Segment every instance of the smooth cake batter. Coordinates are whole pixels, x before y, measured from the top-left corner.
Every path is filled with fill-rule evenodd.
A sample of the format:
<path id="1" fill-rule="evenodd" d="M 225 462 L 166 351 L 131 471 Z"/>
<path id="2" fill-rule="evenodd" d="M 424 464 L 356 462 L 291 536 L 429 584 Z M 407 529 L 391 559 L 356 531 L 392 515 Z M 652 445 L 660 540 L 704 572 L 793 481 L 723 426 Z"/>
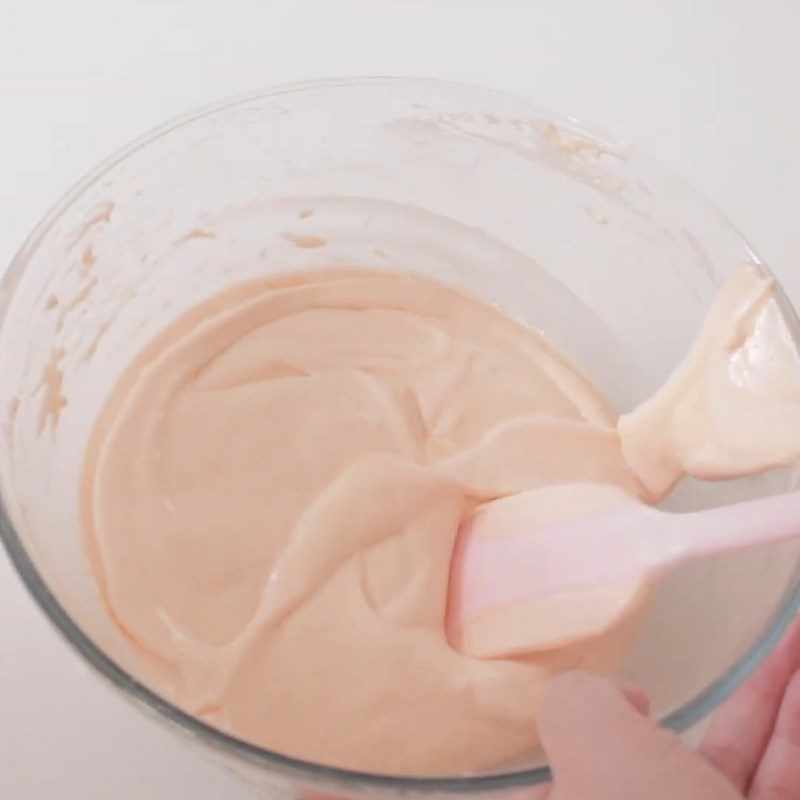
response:
<path id="1" fill-rule="evenodd" d="M 130 365 L 101 413 L 86 456 L 83 493 L 84 528 L 90 558 L 109 611 L 141 657 L 143 673 L 168 699 L 236 736 L 302 759 L 370 771 L 409 775 L 464 774 L 498 766 L 536 748 L 536 705 L 553 671 L 576 667 L 611 674 L 620 668 L 630 648 L 647 593 L 644 581 L 621 589 L 630 612 L 595 638 L 543 652 L 535 646 L 506 658 L 477 628 L 479 659 L 460 653 L 446 638 L 445 618 L 450 560 L 457 526 L 481 504 L 539 488 L 562 486 L 568 513 L 592 510 L 598 485 L 653 503 L 685 473 L 722 478 L 792 462 L 800 448 L 800 387 L 794 350 L 772 296 L 772 283 L 750 266 L 725 288 L 690 356 L 655 398 L 621 420 L 581 369 L 542 336 L 498 309 L 424 277 L 376 270 L 333 270 L 288 274 L 236 286 L 175 322 Z M 553 604 L 554 626 L 570 611 Z M 524 624 L 508 609 L 502 624 Z"/>

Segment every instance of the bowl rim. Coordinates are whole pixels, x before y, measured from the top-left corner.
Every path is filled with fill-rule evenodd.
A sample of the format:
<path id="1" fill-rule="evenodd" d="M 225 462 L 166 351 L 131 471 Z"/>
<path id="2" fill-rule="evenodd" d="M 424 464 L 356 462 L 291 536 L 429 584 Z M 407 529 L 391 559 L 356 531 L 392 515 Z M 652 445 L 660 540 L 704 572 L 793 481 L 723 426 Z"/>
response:
<path id="1" fill-rule="evenodd" d="M 306 783 L 332 785 L 351 790 L 395 790 L 405 793 L 442 794 L 475 794 L 540 784 L 552 779 L 549 766 L 478 776 L 421 777 L 371 773 L 316 763 L 275 752 L 235 737 L 198 719 L 158 695 L 117 664 L 73 620 L 49 588 L 15 530 L 7 510 L 0 495 L 0 538 L 21 580 L 41 610 L 70 646 L 102 677 L 122 691 L 123 695 L 144 711 L 154 712 L 186 735 L 256 767 L 267 768 L 288 779 Z M 78 180 L 48 211 L 24 241 L 0 279 L 0 329 L 17 281 L 33 253 L 68 207 L 117 164 L 164 135 L 204 117 L 248 102 L 300 92 L 363 86 L 439 88 L 444 91 L 480 94 L 527 104 L 535 116 L 587 132 L 629 150 L 628 144 L 573 116 L 541 107 L 522 96 L 486 87 L 447 80 L 394 76 L 356 76 L 292 82 L 235 95 L 178 115 L 129 142 L 109 156 Z M 786 630 L 800 607 L 800 564 L 790 590 L 771 615 L 765 627 L 735 664 L 682 706 L 659 721 L 660 725 L 681 733 L 719 706 L 761 663 Z M 738 239 L 755 262 L 762 263 L 746 239 L 718 208 L 687 182 L 650 155 L 644 156 L 650 164 L 682 185 L 716 214 Z"/>

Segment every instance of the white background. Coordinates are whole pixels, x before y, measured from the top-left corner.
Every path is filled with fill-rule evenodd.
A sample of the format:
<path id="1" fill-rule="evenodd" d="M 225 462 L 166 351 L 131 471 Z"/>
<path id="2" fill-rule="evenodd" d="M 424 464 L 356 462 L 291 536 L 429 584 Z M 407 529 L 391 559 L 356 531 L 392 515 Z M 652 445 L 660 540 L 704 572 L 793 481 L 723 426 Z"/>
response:
<path id="1" fill-rule="evenodd" d="M 599 124 L 663 159 L 716 202 L 742 229 L 796 301 L 800 301 L 800 8 L 798 0 L 583 0 L 143 0 L 139 2 L 116 0 L 0 0 L 0 270 L 47 207 L 94 163 L 161 120 L 227 95 L 276 83 L 318 77 L 372 74 L 449 78 L 507 89 Z M 243 800 L 252 794 L 116 698 L 67 649 L 29 599 L 5 558 L 0 555 L 0 797 L 12 800 Z"/>

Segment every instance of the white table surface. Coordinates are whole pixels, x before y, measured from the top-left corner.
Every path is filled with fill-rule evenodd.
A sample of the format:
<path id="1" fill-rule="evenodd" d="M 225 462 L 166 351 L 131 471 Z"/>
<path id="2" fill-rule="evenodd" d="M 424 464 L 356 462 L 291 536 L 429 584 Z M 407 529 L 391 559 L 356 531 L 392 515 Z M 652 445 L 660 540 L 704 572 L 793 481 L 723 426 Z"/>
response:
<path id="1" fill-rule="evenodd" d="M 595 122 L 659 156 L 714 200 L 747 235 L 796 300 L 800 300 L 800 106 L 798 102 L 800 3 L 795 0 L 673 0 L 668 3 L 615 0 L 169 0 L 114 1 L 0 0 L 0 264 L 5 264 L 46 208 L 96 161 L 163 119 L 230 94 L 275 83 L 318 77 L 375 74 L 449 78 L 508 89 Z M 67 648 L 32 603 L 4 556 L 0 556 L 0 797 L 18 800 L 246 800 L 251 792 L 117 699 Z"/>

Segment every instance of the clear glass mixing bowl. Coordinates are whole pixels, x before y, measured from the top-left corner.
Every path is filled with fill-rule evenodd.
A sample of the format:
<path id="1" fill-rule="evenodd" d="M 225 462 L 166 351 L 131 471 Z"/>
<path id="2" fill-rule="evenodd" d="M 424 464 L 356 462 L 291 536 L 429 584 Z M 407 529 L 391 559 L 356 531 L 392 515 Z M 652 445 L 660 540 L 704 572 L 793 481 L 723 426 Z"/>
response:
<path id="1" fill-rule="evenodd" d="M 483 89 L 432 81 L 356 79 L 308 83 L 264 91 L 189 114 L 141 138 L 99 166 L 55 206 L 26 241 L 3 280 L 0 298 L 0 405 L 2 420 L 0 533 L 20 575 L 49 618 L 82 656 L 134 703 L 205 749 L 271 796 L 347 796 L 514 794 L 549 778 L 546 767 L 437 779 L 362 774 L 311 763 L 261 749 L 210 727 L 169 704 L 137 679 L 137 662 L 106 616 L 83 553 L 77 513 L 82 452 L 100 405 L 127 362 L 166 321 L 229 285 L 273 270 L 355 265 L 419 270 L 477 294 L 542 330 L 582 363 L 623 410 L 653 391 L 685 353 L 720 281 L 755 253 L 715 209 L 653 161 L 569 118 L 542 111 L 526 101 Z M 710 712 L 755 666 L 787 625 L 800 599 L 799 550 L 787 545 L 683 570 L 660 588 L 625 676 L 648 690 L 662 723 L 683 732 Z M 793 483 L 789 473 L 775 473 L 731 484 L 682 486 L 671 503 L 685 509 L 775 491 Z M 784 297 L 785 312 L 796 330 L 794 313 Z"/>

